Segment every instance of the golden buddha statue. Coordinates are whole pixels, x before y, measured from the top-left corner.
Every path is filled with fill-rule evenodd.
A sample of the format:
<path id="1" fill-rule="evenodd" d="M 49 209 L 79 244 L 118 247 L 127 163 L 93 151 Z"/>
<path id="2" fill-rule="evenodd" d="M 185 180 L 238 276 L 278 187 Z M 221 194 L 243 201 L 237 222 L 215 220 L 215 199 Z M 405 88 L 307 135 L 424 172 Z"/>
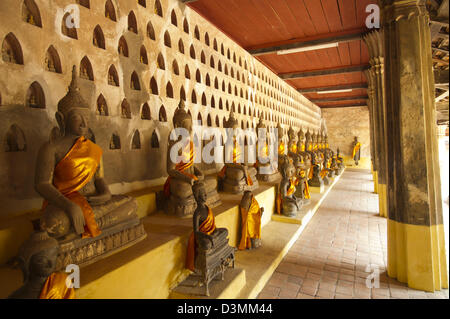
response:
<path id="1" fill-rule="evenodd" d="M 104 255 L 144 239 L 146 235 L 142 223 L 136 214 L 137 204 L 133 198 L 120 195 L 112 195 L 104 178 L 102 158 L 102 149 L 86 137 L 89 132 L 87 119 L 89 112 L 89 107 L 79 92 L 76 75 L 76 70 L 74 65 L 71 83 L 67 95 L 60 100 L 57 108 L 56 117 L 61 133 L 60 137 L 44 144 L 39 151 L 36 164 L 35 189 L 44 199 L 40 224 L 41 229 L 47 231 L 50 236 L 57 239 L 61 246 L 61 251 L 58 257 L 57 269 L 74 262 L 79 265 L 99 259 Z M 109 245 L 106 238 L 114 238 L 114 243 Z"/>
<path id="2" fill-rule="evenodd" d="M 295 197 L 296 187 L 295 188 L 296 180 L 295 176 L 296 172 L 292 159 L 285 155 L 286 158 L 282 162 L 280 166 L 281 170 L 282 179 L 278 187 L 277 195 L 276 200 L 276 213 L 284 215 L 288 217 L 295 217 L 300 210 L 302 206 L 302 199 Z"/>
<path id="3" fill-rule="evenodd" d="M 246 190 L 254 190 L 260 186 L 256 177 L 257 171 L 254 167 L 249 167 L 243 163 L 241 156 L 245 155 L 241 152 L 241 148 L 235 135 L 234 131 L 239 128 L 238 121 L 234 116 L 234 112 L 231 110 L 229 118 L 224 124 L 224 128 L 228 129 L 227 132 L 227 144 L 232 143 L 232 163 L 226 163 L 222 169 L 218 174 L 222 189 L 226 192 L 235 194 L 242 193 Z M 225 147 L 226 152 L 229 147 Z"/>
<path id="4" fill-rule="evenodd" d="M 311 171 L 311 156 L 310 154 L 306 152 L 306 138 L 304 133 L 302 129 L 300 129 L 298 134 L 297 153 L 299 156 L 299 168 L 305 171 L 306 177 L 306 179 L 308 179 L 310 171 Z"/>
<path id="5" fill-rule="evenodd" d="M 196 208 L 196 203 L 192 189 L 192 185 L 198 181 L 202 181 L 207 193 L 207 200 L 206 204 L 210 207 L 220 206 L 221 202 L 217 190 L 217 179 L 210 177 L 205 177 L 202 171 L 194 163 L 195 155 L 195 149 L 193 139 L 192 119 L 190 113 L 186 112 L 183 99 L 174 113 L 173 122 L 174 129 L 180 128 L 185 129 L 190 138 L 186 140 L 186 144 L 179 150 L 178 155 L 185 158 L 177 163 L 172 161 L 170 154 L 173 146 L 182 140 L 182 136 L 179 136 L 178 140 L 169 140 L 167 151 L 167 171 L 169 176 L 165 182 L 163 194 L 159 195 L 166 212 L 181 217 L 193 214 Z"/>
<path id="6" fill-rule="evenodd" d="M 257 179 L 263 181 L 268 182 L 272 182 L 281 177 L 277 170 L 276 163 L 272 162 L 271 161 L 268 142 L 269 138 L 267 135 L 267 128 L 261 115 L 259 122 L 256 127 L 256 131 L 258 135 L 258 139 L 257 152 L 259 152 L 259 157 L 262 161 L 257 158 L 257 162 L 255 164 L 255 168 L 258 170 Z M 262 136 L 259 136 L 259 134 L 264 134 L 264 130 L 266 136 L 265 140 L 262 140 Z M 260 147 L 259 143 L 264 143 Z"/>

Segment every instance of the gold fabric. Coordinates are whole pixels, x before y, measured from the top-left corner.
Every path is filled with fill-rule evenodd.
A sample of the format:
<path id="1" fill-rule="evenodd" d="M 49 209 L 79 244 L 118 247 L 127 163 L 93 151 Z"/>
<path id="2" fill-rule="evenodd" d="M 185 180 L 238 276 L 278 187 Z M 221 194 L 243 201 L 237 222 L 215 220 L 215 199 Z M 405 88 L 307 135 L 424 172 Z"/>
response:
<path id="1" fill-rule="evenodd" d="M 195 254 L 196 244 L 194 232 L 192 232 L 189 238 L 188 242 L 186 258 L 186 268 L 192 271 L 196 270 L 195 269 Z M 212 210 L 208 206 L 208 215 L 206 219 L 202 223 L 199 227 L 199 231 L 208 235 L 210 235 L 216 230 L 215 219 Z"/>
<path id="2" fill-rule="evenodd" d="M 66 273 L 57 272 L 51 274 L 47 279 L 43 287 L 39 296 L 39 299 L 75 299 L 75 288 L 68 288 L 66 284 L 66 280 L 68 276 Z"/>
<path id="3" fill-rule="evenodd" d="M 289 150 L 293 153 L 297 153 L 297 146 L 298 145 L 294 144 L 291 146 L 291 150 Z"/>
<path id="4" fill-rule="evenodd" d="M 303 179 L 304 179 L 303 182 L 305 186 L 303 192 L 305 200 L 306 199 L 310 199 L 310 192 L 308 182 L 306 178 L 305 177 L 306 174 L 304 170 L 301 170 L 300 173 L 300 178 Z M 300 179 L 298 179 L 296 180 L 296 184 L 297 186 L 299 182 L 300 184 Z"/>
<path id="5" fill-rule="evenodd" d="M 59 162 L 55 167 L 54 171 L 53 184 L 64 196 L 82 208 L 85 221 L 85 230 L 83 234 L 83 238 L 90 237 L 96 237 L 102 233 L 98 226 L 92 209 L 85 197 L 77 192 L 82 188 L 91 180 L 96 172 L 102 156 L 102 149 L 88 139 L 82 136 L 78 138 L 67 154 Z M 47 207 L 48 202 L 44 200 L 43 208 Z"/>
<path id="6" fill-rule="evenodd" d="M 305 144 L 301 144 L 301 152 L 304 152 L 305 150 Z"/>
<path id="7" fill-rule="evenodd" d="M 359 150 L 361 146 L 362 145 L 358 142 L 357 142 L 353 149 L 352 156 L 354 158 L 356 154 Z"/>
<path id="8" fill-rule="evenodd" d="M 182 161 L 176 164 L 175 169 L 179 172 L 187 176 L 192 179 L 197 180 L 198 180 L 197 176 L 196 176 L 185 171 L 194 165 L 194 159 L 195 155 L 194 146 L 192 141 L 190 141 L 190 143 L 186 145 L 182 151 L 182 155 L 186 156 L 185 157 L 189 156 L 189 160 L 186 164 Z M 170 197 L 170 184 L 171 176 L 169 176 L 166 181 L 163 188 L 164 189 L 164 193 L 167 198 Z"/>
<path id="9" fill-rule="evenodd" d="M 283 155 L 285 152 L 285 146 L 283 141 L 281 141 L 280 145 L 279 143 L 278 153 L 279 155 Z"/>
<path id="10" fill-rule="evenodd" d="M 251 248 L 251 239 L 260 239 L 261 235 L 261 210 L 258 203 L 252 194 L 252 201 L 249 209 L 247 210 L 243 208 L 240 208 L 241 218 L 241 238 L 239 246 L 238 245 L 239 250 L 244 250 L 247 248 Z"/>
<path id="11" fill-rule="evenodd" d="M 277 214 L 281 214 L 282 206 L 282 198 L 281 189 L 279 189 L 278 192 L 276 199 L 276 210 Z M 291 196 L 295 191 L 295 181 L 292 179 L 290 179 L 289 182 L 290 183 L 286 193 L 287 196 Z"/>
<path id="12" fill-rule="evenodd" d="M 238 143 L 237 143 L 236 139 L 234 139 L 233 154 L 233 162 L 234 164 L 238 163 L 241 154 Z M 226 164 L 217 175 L 221 178 L 224 178 L 226 174 L 227 166 Z M 251 178 L 247 172 L 245 174 L 246 183 L 247 185 L 252 186 L 253 184 L 253 182 Z"/>

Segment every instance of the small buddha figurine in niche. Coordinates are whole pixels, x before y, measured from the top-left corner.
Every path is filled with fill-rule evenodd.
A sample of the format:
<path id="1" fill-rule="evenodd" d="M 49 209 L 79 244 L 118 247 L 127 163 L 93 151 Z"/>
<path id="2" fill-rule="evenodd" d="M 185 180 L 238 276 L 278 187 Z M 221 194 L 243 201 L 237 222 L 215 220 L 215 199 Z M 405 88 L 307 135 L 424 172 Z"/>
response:
<path id="1" fill-rule="evenodd" d="M 279 185 L 278 190 L 276 202 L 276 211 L 278 214 L 282 214 L 288 217 L 295 217 L 302 206 L 302 201 L 294 195 L 296 190 L 295 183 L 295 175 L 296 171 L 291 158 L 287 156 L 282 162 L 281 167 L 280 165 L 281 171 L 282 179 Z"/>
<path id="2" fill-rule="evenodd" d="M 352 157 L 354 161 L 356 166 L 358 166 L 360 158 L 360 151 L 361 145 L 359 141 L 357 136 L 356 135 L 352 144 Z"/>
<path id="3" fill-rule="evenodd" d="M 38 108 L 40 107 L 37 100 L 35 91 L 32 89 L 30 94 L 29 97 L 28 103 L 29 107 Z"/>
<path id="4" fill-rule="evenodd" d="M 267 182 L 271 182 L 279 178 L 279 174 L 276 167 L 276 163 L 271 163 L 270 160 L 269 148 L 268 141 L 269 137 L 267 134 L 267 128 L 264 122 L 262 115 L 261 116 L 258 123 L 256 129 L 256 134 L 263 134 L 264 130 L 266 133 L 266 139 L 262 141 L 262 137 L 258 135 L 258 143 L 263 143 L 264 143 L 261 149 L 259 144 L 258 145 L 257 152 L 261 152 L 260 156 L 263 158 L 265 163 L 260 162 L 258 158 L 255 164 L 255 168 L 257 168 L 258 172 L 257 176 L 258 180 Z"/>
<path id="5" fill-rule="evenodd" d="M 244 155 L 233 131 L 239 128 L 238 122 L 231 110 L 229 118 L 224 124 L 224 128 L 231 130 L 227 130 L 227 144 L 232 142 L 232 163 L 226 163 L 218 175 L 224 191 L 235 194 L 242 193 L 246 190 L 254 190 L 260 186 L 256 177 L 257 171 L 254 167 L 248 167 L 245 163 L 241 162 L 241 156 L 245 156 Z M 225 146 L 225 152 L 229 148 Z"/>
<path id="6" fill-rule="evenodd" d="M 241 250 L 259 248 L 261 245 L 261 220 L 264 209 L 263 207 L 260 207 L 257 201 L 251 191 L 245 191 L 239 206 L 240 210 L 241 220 L 241 237 L 238 249 Z"/>
<path id="7" fill-rule="evenodd" d="M 12 299 L 75 299 L 75 289 L 68 287 L 66 283 L 67 273 L 56 272 L 56 263 L 59 250 L 59 245 L 57 240 L 48 236 L 47 232 L 43 231 L 38 231 L 33 233 L 29 239 L 20 247 L 18 256 L 16 258 L 22 270 L 24 284 L 7 298 Z"/>
<path id="8" fill-rule="evenodd" d="M 49 235 L 62 243 L 61 252 L 58 258 L 58 268 L 63 267 L 75 260 L 80 267 L 84 262 L 98 260 L 105 254 L 110 254 L 126 245 L 131 245 L 147 237 L 142 224 L 136 213 L 137 209 L 136 200 L 128 196 L 112 195 L 104 178 L 102 155 L 102 149 L 86 137 L 89 133 L 88 123 L 89 107 L 80 93 L 77 84 L 76 69 L 74 65 L 69 92 L 58 103 L 56 117 L 61 134 L 59 138 L 44 144 L 39 151 L 36 164 L 35 189 L 44 199 L 40 224 L 41 229 L 47 231 Z M 102 249 L 105 239 L 114 237 L 115 245 L 106 249 Z M 94 250 L 93 254 L 88 252 Z"/>
<path id="9" fill-rule="evenodd" d="M 228 229 L 216 227 L 214 215 L 211 208 L 207 206 L 207 194 L 203 182 L 198 181 L 191 187 L 197 204 L 193 217 L 193 231 L 188 241 L 185 266 L 189 270 L 201 275 L 206 289 L 206 295 L 209 296 L 209 282 L 213 280 L 218 274 L 222 274 L 222 281 L 225 269 L 231 266 L 234 268 L 234 256 L 235 248 L 228 246 Z"/>
<path id="10" fill-rule="evenodd" d="M 195 150 L 193 136 L 192 119 L 190 113 L 186 112 L 184 101 L 181 99 L 179 105 L 174 114 L 173 121 L 174 128 L 184 128 L 189 134 L 189 138 L 183 148 L 179 150 L 178 156 L 185 155 L 186 163 L 182 161 L 178 163 L 173 163 L 170 154 L 172 147 L 182 139 L 181 135 L 177 141 L 169 139 L 167 151 L 167 171 L 169 176 L 164 185 L 164 190 L 160 198 L 165 208 L 166 213 L 182 217 L 192 214 L 196 208 L 196 203 L 192 189 L 192 185 L 198 181 L 202 180 L 208 196 L 207 202 L 208 206 L 213 207 L 220 205 L 221 203 L 217 190 L 217 181 L 215 178 L 205 177 L 202 171 L 194 164 L 195 154 Z"/>
<path id="11" fill-rule="evenodd" d="M 10 47 L 8 42 L 7 42 L 3 45 L 2 50 L 2 55 L 3 61 L 13 63 L 17 63 L 12 48 Z"/>

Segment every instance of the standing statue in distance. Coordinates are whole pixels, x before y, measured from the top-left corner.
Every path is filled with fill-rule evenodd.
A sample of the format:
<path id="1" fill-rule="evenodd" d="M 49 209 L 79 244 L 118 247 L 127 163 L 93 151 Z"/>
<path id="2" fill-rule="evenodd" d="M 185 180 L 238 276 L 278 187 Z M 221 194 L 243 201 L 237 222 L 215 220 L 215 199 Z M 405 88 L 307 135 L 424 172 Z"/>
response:
<path id="1" fill-rule="evenodd" d="M 294 194 L 296 190 L 295 183 L 295 175 L 296 171 L 291 158 L 287 157 L 282 161 L 281 168 L 282 179 L 279 185 L 278 190 L 276 201 L 276 211 L 278 214 L 282 214 L 288 217 L 295 217 L 302 207 L 302 203 L 301 199 L 297 198 Z"/>
<path id="2" fill-rule="evenodd" d="M 192 189 L 197 205 L 196 209 L 193 216 L 193 231 L 188 241 L 186 257 L 186 268 L 201 275 L 204 284 L 206 288 L 206 295 L 209 296 L 209 284 L 217 275 L 221 274 L 223 279 L 225 270 L 230 267 L 234 268 L 234 256 L 235 248 L 228 245 L 228 229 L 216 227 L 214 215 L 210 207 L 206 206 L 207 196 L 203 182 L 195 182 Z"/>
<path id="3" fill-rule="evenodd" d="M 56 272 L 56 262 L 59 251 L 59 245 L 57 240 L 48 236 L 47 232 L 43 231 L 39 231 L 33 233 L 28 240 L 23 243 L 19 250 L 17 259 L 22 270 L 24 282 L 23 286 L 11 294 L 8 298 L 11 299 L 75 299 L 75 290 L 73 287 L 69 288 L 66 283 L 68 275 L 66 273 Z"/>
<path id="4" fill-rule="evenodd" d="M 358 163 L 360 159 L 360 151 L 361 145 L 359 141 L 357 136 L 356 135 L 352 144 L 352 157 L 355 162 L 355 165 L 358 166 Z"/>
<path id="5" fill-rule="evenodd" d="M 259 248 L 261 245 L 261 220 L 264 209 L 263 207 L 260 207 L 253 194 L 249 191 L 245 191 L 239 206 L 240 210 L 241 220 L 241 239 L 238 248 L 240 250 Z"/>

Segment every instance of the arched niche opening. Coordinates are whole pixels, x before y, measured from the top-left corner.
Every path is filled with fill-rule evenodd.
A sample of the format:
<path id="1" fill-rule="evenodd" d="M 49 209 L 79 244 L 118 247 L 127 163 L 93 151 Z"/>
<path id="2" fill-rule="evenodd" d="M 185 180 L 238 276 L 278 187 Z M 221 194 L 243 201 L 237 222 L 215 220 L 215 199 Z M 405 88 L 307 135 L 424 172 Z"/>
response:
<path id="1" fill-rule="evenodd" d="M 117 71 L 114 65 L 111 65 L 108 71 L 108 83 L 109 85 L 119 87 L 120 83 L 119 84 L 119 79 Z"/>
<path id="2" fill-rule="evenodd" d="M 225 80 L 223 80 L 222 83 L 222 91 L 225 92 L 226 92 L 226 87 Z"/>
<path id="3" fill-rule="evenodd" d="M 204 51 L 202 51 L 201 54 L 201 63 L 206 64 L 206 57 Z"/>
<path id="4" fill-rule="evenodd" d="M 207 99 L 205 93 L 203 93 L 202 96 L 201 100 L 201 104 L 204 106 L 207 106 Z"/>
<path id="5" fill-rule="evenodd" d="M 155 32 L 154 28 L 151 22 L 149 21 L 147 25 L 147 35 L 150 39 L 154 40 L 156 39 Z"/>
<path id="6" fill-rule="evenodd" d="M 189 34 L 189 24 L 186 18 L 185 18 L 183 22 L 183 31 L 188 34 Z"/>
<path id="7" fill-rule="evenodd" d="M 199 69 L 197 69 L 196 74 L 196 81 L 197 83 L 201 83 L 201 74 Z"/>
<path id="8" fill-rule="evenodd" d="M 180 100 L 186 101 L 186 95 L 183 85 L 180 89 Z"/>
<path id="9" fill-rule="evenodd" d="M 146 6 L 146 0 L 138 0 L 138 4 L 145 8 Z"/>
<path id="10" fill-rule="evenodd" d="M 227 52 L 227 59 L 230 60 L 231 59 L 230 50 L 228 47 Z"/>
<path id="11" fill-rule="evenodd" d="M 171 13 L 171 21 L 172 25 L 177 26 L 178 26 L 177 20 L 177 16 L 175 10 L 173 9 Z"/>
<path id="12" fill-rule="evenodd" d="M 190 71 L 188 66 L 186 63 L 185 68 L 185 77 L 186 79 L 190 79 Z"/>
<path id="13" fill-rule="evenodd" d="M 208 127 L 212 127 L 212 120 L 210 114 L 208 114 L 207 119 L 207 125 Z"/>
<path id="14" fill-rule="evenodd" d="M 167 116 L 166 111 L 164 106 L 163 105 L 160 107 L 159 114 L 159 121 L 162 122 L 167 122 Z"/>
<path id="15" fill-rule="evenodd" d="M 22 129 L 16 124 L 12 124 L 6 134 L 5 143 L 5 152 L 25 152 L 27 148 L 27 145 L 25 135 Z"/>
<path id="16" fill-rule="evenodd" d="M 138 34 L 137 21 L 136 17 L 133 11 L 131 11 L 128 16 L 128 31 L 133 32 L 133 33 Z"/>
<path id="17" fill-rule="evenodd" d="M 141 114 L 141 119 L 144 120 L 151 120 L 151 113 L 149 105 L 146 103 L 144 103 L 142 107 Z"/>
<path id="18" fill-rule="evenodd" d="M 119 54 L 125 57 L 127 57 L 129 56 L 128 45 L 123 35 L 119 40 L 118 50 Z"/>
<path id="19" fill-rule="evenodd" d="M 201 126 L 203 125 L 203 120 L 201 114 L 202 113 L 198 113 L 197 120 L 198 121 L 197 124 Z"/>
<path id="20" fill-rule="evenodd" d="M 213 68 L 215 67 L 215 62 L 213 56 L 211 56 L 210 59 L 210 67 Z"/>
<path id="21" fill-rule="evenodd" d="M 93 69 L 91 63 L 87 57 L 86 56 L 81 60 L 80 67 L 80 78 L 92 81 L 94 81 L 94 76 Z"/>
<path id="22" fill-rule="evenodd" d="M 12 63 L 22 65 L 24 64 L 22 48 L 19 42 L 13 33 L 9 33 L 5 38 L 3 41 L 2 46 L 2 58 L 4 62 Z"/>
<path id="23" fill-rule="evenodd" d="M 130 105 L 126 99 L 124 99 L 121 104 L 121 117 L 127 119 L 131 119 L 131 109 Z"/>
<path id="24" fill-rule="evenodd" d="M 218 105 L 220 110 L 223 110 L 223 105 L 222 98 L 219 98 L 219 105 Z"/>
<path id="25" fill-rule="evenodd" d="M 139 78 L 136 72 L 134 71 L 131 76 L 130 87 L 133 91 L 134 90 L 140 91 L 141 90 Z"/>
<path id="26" fill-rule="evenodd" d="M 116 132 L 117 133 L 113 133 L 111 137 L 110 142 L 109 148 L 112 150 L 117 150 L 121 149 L 121 143 L 119 134 Z"/>
<path id="27" fill-rule="evenodd" d="M 141 141 L 140 134 L 139 130 L 136 130 L 133 135 L 131 145 L 131 149 L 141 149 Z"/>
<path id="28" fill-rule="evenodd" d="M 90 9 L 90 0 L 77 0 L 77 3 L 86 8 Z"/>
<path id="29" fill-rule="evenodd" d="M 211 98 L 211 107 L 214 108 L 215 108 L 215 100 L 213 95 Z"/>
<path id="30" fill-rule="evenodd" d="M 105 16 L 106 18 L 111 20 L 115 22 L 117 21 L 116 17 L 115 8 L 111 0 L 107 0 L 105 4 Z"/>
<path id="31" fill-rule="evenodd" d="M 157 133 L 156 130 L 154 130 L 151 137 L 151 148 L 158 148 L 160 147 L 159 142 L 159 138 Z"/>
<path id="32" fill-rule="evenodd" d="M 225 52 L 224 47 L 222 42 L 221 47 L 221 55 L 225 56 Z"/>
<path id="33" fill-rule="evenodd" d="M 218 46 L 217 41 L 215 38 L 213 41 L 213 49 L 216 51 L 218 51 Z"/>
<path id="34" fill-rule="evenodd" d="M 215 125 L 216 127 L 220 127 L 220 120 L 218 116 L 216 115 L 215 121 Z"/>
<path id="35" fill-rule="evenodd" d="M 41 86 L 38 82 L 33 82 L 30 86 L 27 92 L 26 101 L 26 105 L 27 107 L 36 108 L 40 108 L 42 109 L 46 107 L 45 98 L 44 92 Z"/>
<path id="36" fill-rule="evenodd" d="M 157 0 L 155 1 L 154 12 L 155 14 L 161 17 L 163 17 L 163 12 L 161 4 L 159 0 Z"/>
<path id="37" fill-rule="evenodd" d="M 205 43 L 208 47 L 210 44 L 210 42 L 209 35 L 206 31 L 205 36 Z"/>
<path id="38" fill-rule="evenodd" d="M 216 77 L 215 76 L 214 84 L 214 88 L 218 90 L 219 88 L 218 78 Z"/>
<path id="39" fill-rule="evenodd" d="M 173 72 L 175 75 L 179 75 L 179 68 L 178 64 L 176 60 L 173 60 L 172 66 Z"/>
<path id="40" fill-rule="evenodd" d="M 218 71 L 221 72 L 222 72 L 222 65 L 220 60 L 219 59 L 218 66 Z"/>
<path id="41" fill-rule="evenodd" d="M 211 84 L 210 77 L 208 73 L 207 72 L 205 79 L 205 84 L 206 86 L 210 86 Z"/>
<path id="42" fill-rule="evenodd" d="M 102 30 L 100 26 L 98 25 L 97 25 L 94 30 L 93 35 L 93 45 L 99 48 L 104 49 L 105 49 L 105 38 Z"/>
<path id="43" fill-rule="evenodd" d="M 195 90 L 193 90 L 191 94 L 191 102 L 195 104 L 197 103 L 197 96 Z"/>
<path id="44" fill-rule="evenodd" d="M 195 38 L 198 40 L 200 40 L 200 34 L 198 26 L 195 26 L 194 33 Z"/>
<path id="45" fill-rule="evenodd" d="M 224 71 L 225 75 L 229 76 L 228 75 L 228 68 L 227 64 L 225 64 Z"/>
<path id="46" fill-rule="evenodd" d="M 42 22 L 40 13 L 39 9 L 34 0 L 24 0 L 22 7 L 22 17 L 23 21 L 35 26 L 43 28 L 42 27 Z"/>
<path id="47" fill-rule="evenodd" d="M 47 51 L 46 53 L 45 64 L 45 69 L 48 71 L 58 73 L 62 73 L 62 69 L 61 62 L 59 55 L 56 49 L 52 46 L 50 46 Z"/>
<path id="48" fill-rule="evenodd" d="M 160 52 L 157 57 L 157 67 L 162 70 L 165 70 L 165 61 L 163 56 Z"/>
<path id="49" fill-rule="evenodd" d="M 151 93 L 154 95 L 158 95 L 159 93 L 158 86 L 156 81 L 154 77 L 152 77 L 150 81 L 150 85 Z"/>
<path id="50" fill-rule="evenodd" d="M 168 31 L 165 31 L 164 36 L 164 42 L 165 46 L 169 47 L 170 49 L 171 47 L 171 39 L 170 35 Z"/>
<path id="51" fill-rule="evenodd" d="M 146 65 L 148 65 L 148 60 L 147 51 L 144 45 L 142 45 L 140 49 L 140 63 L 142 63 Z"/>
<path id="52" fill-rule="evenodd" d="M 61 22 L 61 30 L 62 34 L 70 38 L 74 39 L 78 39 L 77 33 L 77 29 L 75 27 L 75 21 L 74 19 L 68 11 L 64 16 Z"/>
<path id="53" fill-rule="evenodd" d="M 169 81 L 166 86 L 166 97 L 170 98 L 174 98 L 173 92 L 173 88 L 171 82 Z"/>
<path id="54" fill-rule="evenodd" d="M 182 40 L 180 37 L 178 44 L 178 49 L 180 53 L 184 54 L 185 50 L 184 52 L 184 45 Z"/>
<path id="55" fill-rule="evenodd" d="M 190 56 L 193 60 L 194 59 L 196 58 L 195 49 L 193 45 L 191 45 L 190 48 Z"/>
<path id="56" fill-rule="evenodd" d="M 108 116 L 109 114 L 108 106 L 106 100 L 103 95 L 104 94 L 100 94 L 97 100 L 97 105 L 96 114 L 99 115 L 104 116 Z"/>

